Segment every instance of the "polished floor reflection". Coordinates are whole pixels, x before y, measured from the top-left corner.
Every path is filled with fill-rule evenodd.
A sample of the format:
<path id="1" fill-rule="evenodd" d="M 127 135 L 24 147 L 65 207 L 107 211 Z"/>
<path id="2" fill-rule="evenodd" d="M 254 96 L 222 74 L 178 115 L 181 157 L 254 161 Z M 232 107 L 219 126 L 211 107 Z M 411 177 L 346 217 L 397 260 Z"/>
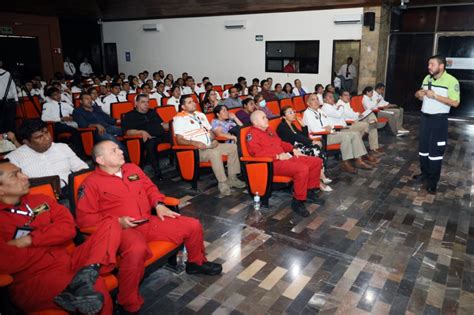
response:
<path id="1" fill-rule="evenodd" d="M 437 195 L 428 195 L 423 188 L 412 181 L 411 176 L 418 172 L 417 137 L 418 117 L 407 117 L 406 125 L 412 134 L 403 138 L 396 138 L 382 131 L 379 135 L 387 153 L 378 168 L 371 171 L 359 171 L 358 175 L 338 174 L 338 163 L 331 158 L 329 165 L 334 191 L 323 195 L 327 203 L 323 206 L 310 205 L 311 216 L 304 218 L 294 215 L 290 208 L 290 191 L 277 191 L 271 199 L 271 208 L 263 213 L 263 219 L 258 223 L 248 218 L 251 208 L 251 199 L 242 191 L 235 191 L 231 197 L 220 198 L 213 176 L 207 173 L 202 176 L 199 193 L 189 190 L 189 185 L 180 182 L 173 168 L 167 168 L 167 176 L 174 177 L 158 185 L 166 193 L 181 198 L 182 213 L 201 219 L 205 229 L 206 249 L 209 260 L 223 263 L 224 274 L 216 277 L 176 275 L 165 269 L 158 270 L 145 278 L 141 289 L 146 301 L 141 314 L 433 314 L 474 314 L 474 210 L 473 199 L 474 125 L 463 122 L 451 122 L 448 148 L 445 156 L 443 172 Z"/>

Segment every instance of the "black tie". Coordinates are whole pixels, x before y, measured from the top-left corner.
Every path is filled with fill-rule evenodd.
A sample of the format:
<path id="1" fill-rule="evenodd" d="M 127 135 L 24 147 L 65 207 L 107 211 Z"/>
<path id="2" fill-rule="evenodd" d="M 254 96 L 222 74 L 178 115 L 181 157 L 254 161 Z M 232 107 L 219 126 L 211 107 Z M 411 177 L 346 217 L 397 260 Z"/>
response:
<path id="1" fill-rule="evenodd" d="M 58 102 L 59 108 L 59 114 L 60 118 L 63 118 L 63 116 L 61 102 Z"/>
<path id="2" fill-rule="evenodd" d="M 346 74 L 346 78 L 350 77 L 349 76 L 349 64 L 347 65 Z"/>
<path id="3" fill-rule="evenodd" d="M 119 98 L 116 94 L 116 98 L 117 102 L 120 102 Z"/>

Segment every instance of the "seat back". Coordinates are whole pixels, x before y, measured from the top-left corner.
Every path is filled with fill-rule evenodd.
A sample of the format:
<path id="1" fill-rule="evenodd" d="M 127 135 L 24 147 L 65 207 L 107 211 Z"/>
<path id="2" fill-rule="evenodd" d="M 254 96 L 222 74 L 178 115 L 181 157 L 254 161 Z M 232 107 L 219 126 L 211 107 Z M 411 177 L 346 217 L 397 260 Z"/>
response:
<path id="1" fill-rule="evenodd" d="M 224 84 L 223 90 L 227 90 L 234 86 L 233 84 Z"/>
<path id="2" fill-rule="evenodd" d="M 135 102 L 135 98 L 137 94 L 138 93 L 129 93 L 127 96 L 127 101 L 130 102 L 134 103 Z"/>
<path id="3" fill-rule="evenodd" d="M 289 106 L 293 108 L 294 110 L 294 105 L 292 99 L 290 98 L 284 98 L 286 99 L 281 99 L 280 102 L 280 108 L 283 108 Z"/>
<path id="4" fill-rule="evenodd" d="M 158 103 L 156 99 L 152 98 L 150 98 L 149 101 L 149 108 L 153 109 L 154 108 L 158 107 Z"/>
<path id="5" fill-rule="evenodd" d="M 221 85 L 213 85 L 213 90 L 221 93 L 223 92 L 223 89 Z"/>
<path id="6" fill-rule="evenodd" d="M 60 180 L 59 176 L 55 175 L 56 176 L 51 176 L 35 178 L 29 178 L 30 185 L 30 189 L 29 194 L 42 194 L 47 196 L 55 200 L 57 200 L 59 196 L 60 192 Z"/>
<path id="7" fill-rule="evenodd" d="M 362 103 L 363 95 L 356 95 L 358 96 L 353 96 L 350 101 L 351 108 L 356 112 L 362 113 L 365 111 Z"/>
<path id="8" fill-rule="evenodd" d="M 240 139 L 239 137 L 240 144 L 239 148 L 241 157 L 249 157 L 251 156 L 249 152 L 248 153 L 247 142 L 247 134 L 249 131 L 251 127 L 252 126 L 248 126 L 240 129 Z"/>
<path id="9" fill-rule="evenodd" d="M 211 124 L 212 124 L 213 119 L 216 118 L 215 114 L 212 112 L 208 113 L 205 114 L 207 119 L 210 125 Z"/>
<path id="10" fill-rule="evenodd" d="M 69 195 L 70 209 L 73 215 L 75 215 L 75 211 L 77 204 L 78 199 L 79 189 L 81 185 L 84 181 L 93 171 L 92 169 L 87 169 L 69 174 Z"/>
<path id="11" fill-rule="evenodd" d="M 118 102 L 114 103 L 111 103 L 110 105 L 111 117 L 116 118 L 114 119 L 120 120 L 123 114 L 127 113 L 133 110 L 134 106 L 132 102 Z"/>
<path id="12" fill-rule="evenodd" d="M 293 103 L 294 107 L 293 107 L 295 111 L 300 112 L 300 111 L 304 111 L 306 108 L 306 106 L 305 101 L 304 101 L 302 96 L 296 96 L 292 98 Z"/>
<path id="13" fill-rule="evenodd" d="M 278 126 L 281 122 L 281 118 L 277 117 L 279 118 L 274 118 L 269 120 L 269 126 L 272 130 L 276 132 Z"/>
<path id="14" fill-rule="evenodd" d="M 169 105 L 158 107 L 155 109 L 157 113 L 163 121 L 163 122 L 168 123 L 173 120 L 173 117 L 176 116 L 177 112 L 175 106 L 171 105 Z"/>
<path id="15" fill-rule="evenodd" d="M 39 100 L 38 96 L 34 96 L 30 99 L 29 97 L 23 97 L 19 99 L 21 101 L 19 102 L 20 106 L 17 109 L 17 116 L 26 119 L 35 119 L 40 118 L 42 110 L 42 107 Z"/>
<path id="16" fill-rule="evenodd" d="M 275 115 L 278 116 L 280 116 L 280 109 L 278 101 L 270 101 L 266 103 L 267 108 Z"/>
<path id="17" fill-rule="evenodd" d="M 162 98 L 161 99 L 161 106 L 167 106 L 167 105 L 169 98 L 170 97 L 164 97 Z"/>

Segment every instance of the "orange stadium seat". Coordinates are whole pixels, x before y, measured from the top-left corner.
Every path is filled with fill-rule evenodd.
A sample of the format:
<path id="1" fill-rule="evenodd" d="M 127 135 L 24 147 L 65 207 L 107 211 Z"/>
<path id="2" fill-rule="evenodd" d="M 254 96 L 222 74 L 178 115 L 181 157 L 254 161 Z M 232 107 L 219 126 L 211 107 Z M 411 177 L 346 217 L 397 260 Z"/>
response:
<path id="1" fill-rule="evenodd" d="M 123 114 L 127 113 L 133 110 L 135 105 L 131 102 L 116 102 L 110 104 L 110 111 L 111 115 L 109 115 L 117 120 L 121 120 Z"/>
<path id="2" fill-rule="evenodd" d="M 283 108 L 289 106 L 293 108 L 294 110 L 294 107 L 293 102 L 291 98 L 284 98 L 286 99 L 281 99 L 280 102 L 280 108 Z"/>
<path id="3" fill-rule="evenodd" d="M 302 111 L 306 110 L 306 101 L 302 99 L 304 98 L 301 96 L 296 96 L 292 99 L 294 106 L 294 110 L 298 112 L 302 112 Z"/>
<path id="4" fill-rule="evenodd" d="M 280 116 L 280 109 L 279 102 L 277 101 L 270 101 L 266 103 L 267 108 L 275 115 L 278 116 Z"/>

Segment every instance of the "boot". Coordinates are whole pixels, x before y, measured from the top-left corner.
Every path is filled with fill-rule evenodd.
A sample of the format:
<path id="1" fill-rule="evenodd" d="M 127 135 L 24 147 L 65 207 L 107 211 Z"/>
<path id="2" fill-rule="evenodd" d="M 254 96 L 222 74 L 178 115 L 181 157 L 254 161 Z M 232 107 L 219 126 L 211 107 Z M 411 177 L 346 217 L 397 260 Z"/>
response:
<path id="1" fill-rule="evenodd" d="M 307 201 L 312 203 L 320 205 L 324 205 L 325 201 L 323 199 L 319 198 L 318 193 L 316 190 L 308 190 L 307 193 Z"/>
<path id="2" fill-rule="evenodd" d="M 227 181 L 228 186 L 235 188 L 241 189 L 246 187 L 246 183 L 238 179 L 236 175 L 229 175 Z"/>
<path id="3" fill-rule="evenodd" d="M 84 314 L 97 313 L 102 309 L 104 298 L 102 293 L 96 291 L 94 288 L 95 283 L 99 275 L 99 270 L 100 266 L 96 264 L 87 266 L 78 271 L 65 290 L 54 298 L 55 303 L 64 309 L 70 312 L 78 312 Z"/>
<path id="4" fill-rule="evenodd" d="M 308 217 L 310 215 L 309 211 L 305 208 L 304 202 L 299 200 L 293 199 L 292 202 L 291 207 L 293 211 L 300 215 L 304 217 Z"/>
<path id="5" fill-rule="evenodd" d="M 345 160 L 341 162 L 341 171 L 353 174 L 355 174 L 357 173 L 356 169 L 352 166 L 349 160 Z"/>

